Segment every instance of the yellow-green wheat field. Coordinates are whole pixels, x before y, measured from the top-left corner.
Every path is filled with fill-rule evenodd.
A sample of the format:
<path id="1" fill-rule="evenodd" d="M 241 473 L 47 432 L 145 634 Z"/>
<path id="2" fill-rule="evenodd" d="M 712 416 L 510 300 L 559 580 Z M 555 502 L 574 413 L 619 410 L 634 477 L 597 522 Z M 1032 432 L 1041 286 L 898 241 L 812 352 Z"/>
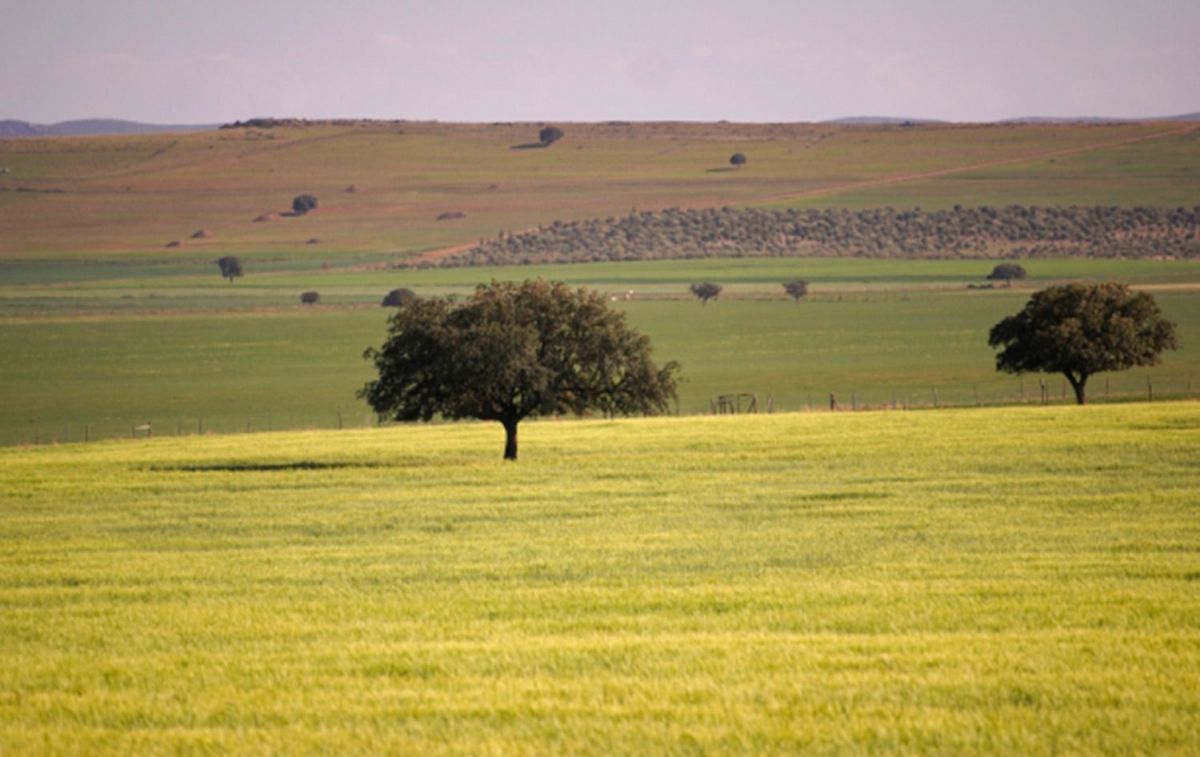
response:
<path id="1" fill-rule="evenodd" d="M 1 753 L 387 752 L 419 754 L 1190 753 L 1200 746 L 1200 404 L 1157 404 L 525 423 L 519 463 L 503 463 L 500 427 L 479 423 L 116 442 L 0 450 L 0 745 Z"/>

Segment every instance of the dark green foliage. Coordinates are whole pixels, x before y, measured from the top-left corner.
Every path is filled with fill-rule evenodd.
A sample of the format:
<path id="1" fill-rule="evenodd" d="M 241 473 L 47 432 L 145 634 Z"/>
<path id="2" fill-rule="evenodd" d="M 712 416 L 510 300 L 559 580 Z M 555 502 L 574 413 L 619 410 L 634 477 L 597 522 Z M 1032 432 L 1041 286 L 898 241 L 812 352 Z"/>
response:
<path id="1" fill-rule="evenodd" d="M 930 212 L 884 208 L 853 211 L 835 208 L 813 209 L 719 208 L 636 212 L 622 217 L 553 223 L 531 231 L 500 236 L 440 262 L 443 266 L 559 263 L 719 257 L 777 257 L 830 256 L 886 258 L 960 258 L 997 259 L 1055 257 L 1200 258 L 1200 208 L 1028 207 L 1014 205 L 1002 208 L 984 207 Z"/>
<path id="2" fill-rule="evenodd" d="M 216 261 L 220 269 L 222 276 L 232 282 L 234 278 L 243 276 L 243 270 L 239 259 L 234 256 L 224 256 Z"/>
<path id="3" fill-rule="evenodd" d="M 986 278 L 990 280 L 1000 280 L 1008 282 L 1012 280 L 1024 280 L 1027 276 L 1027 271 L 1022 265 L 1014 263 L 1002 263 L 995 266 L 992 271 Z"/>
<path id="4" fill-rule="evenodd" d="M 563 131 L 557 127 L 553 126 L 546 126 L 539 131 L 539 141 L 544 146 L 548 146 L 561 139 L 564 135 Z"/>
<path id="5" fill-rule="evenodd" d="M 300 299 L 303 304 L 310 305 L 318 303 L 320 298 L 319 293 L 315 291 L 307 291 L 300 294 Z"/>
<path id="6" fill-rule="evenodd" d="M 797 302 L 808 293 L 808 281 L 798 279 L 787 282 L 782 285 L 786 293 L 790 296 Z"/>
<path id="7" fill-rule="evenodd" d="M 313 195 L 309 194 L 302 194 L 295 197 L 292 202 L 293 211 L 297 214 L 302 215 L 317 208 L 318 202 L 317 198 Z"/>
<path id="8" fill-rule="evenodd" d="M 1086 381 L 1097 372 L 1121 370 L 1136 366 L 1157 364 L 1161 351 L 1179 347 L 1174 325 L 1164 318 L 1150 294 L 1130 291 L 1125 285 L 1110 282 L 1090 285 L 1072 284 L 1053 286 L 1034 294 L 1022 311 L 999 322 L 990 331 L 988 345 L 1001 350 L 996 359 L 997 370 L 1013 373 L 1036 372 L 1062 373 L 1073 387 L 1078 404 L 1086 403 Z"/>
<path id="9" fill-rule="evenodd" d="M 706 305 L 708 300 L 717 298 L 723 288 L 721 285 L 710 282 L 694 283 L 690 287 L 690 292 L 702 301 L 702 304 Z"/>
<path id="10" fill-rule="evenodd" d="M 500 422 L 506 430 L 505 459 L 517 459 L 517 425 L 526 416 L 599 411 L 607 415 L 663 412 L 676 395 L 675 362 L 658 369 L 650 359 L 650 339 L 626 327 L 623 313 L 609 310 L 603 297 L 590 290 L 537 280 L 520 283 L 496 282 L 481 286 L 461 305 L 448 297 L 419 299 L 398 311 L 390 320 L 388 338 L 380 349 L 368 349 L 364 357 L 373 361 L 380 376 L 358 392 L 378 414 L 403 421 L 473 418 Z"/>
<path id="11" fill-rule="evenodd" d="M 417 299 L 417 294 L 406 288 L 397 288 L 388 292 L 383 299 L 381 303 L 382 307 L 402 307 L 411 303 Z"/>
<path id="12" fill-rule="evenodd" d="M 739 167 L 746 164 L 747 160 L 745 155 L 739 152 L 732 155 L 729 160 L 730 164 L 735 167 Z"/>

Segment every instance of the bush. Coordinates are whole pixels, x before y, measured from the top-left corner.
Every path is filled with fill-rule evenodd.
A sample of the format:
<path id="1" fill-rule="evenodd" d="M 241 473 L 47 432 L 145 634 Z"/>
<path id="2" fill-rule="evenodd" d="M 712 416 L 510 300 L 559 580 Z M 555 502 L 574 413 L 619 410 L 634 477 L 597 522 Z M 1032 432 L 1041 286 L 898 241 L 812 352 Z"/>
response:
<path id="1" fill-rule="evenodd" d="M 783 287 L 787 294 L 793 298 L 797 302 L 808 293 L 808 283 L 803 280 L 793 280 L 783 284 Z"/>
<path id="2" fill-rule="evenodd" d="M 416 294 L 407 288 L 397 288 L 388 292 L 381 302 L 381 306 L 386 307 L 402 307 L 410 304 L 418 299 Z"/>
<path id="3" fill-rule="evenodd" d="M 216 261 L 220 269 L 222 277 L 227 278 L 231 283 L 234 278 L 243 276 L 243 270 L 239 259 L 234 256 L 225 256 Z"/>
<path id="4" fill-rule="evenodd" d="M 702 301 L 702 304 L 706 305 L 708 300 L 714 299 L 719 295 L 723 288 L 721 285 L 710 282 L 692 284 L 690 288 L 691 293 Z"/>
<path id="5" fill-rule="evenodd" d="M 300 296 L 300 300 L 303 304 L 310 305 L 318 303 L 320 298 L 319 293 L 315 291 L 305 291 Z"/>
<path id="6" fill-rule="evenodd" d="M 1003 263 L 995 266 L 992 271 L 986 278 L 989 280 L 1002 280 L 1010 283 L 1012 279 L 1022 280 L 1027 277 L 1027 272 L 1023 266 L 1013 263 Z"/>
<path id="7" fill-rule="evenodd" d="M 317 208 L 318 202 L 316 197 L 310 194 L 302 194 L 295 197 L 292 202 L 293 211 L 298 214 L 302 215 Z"/>

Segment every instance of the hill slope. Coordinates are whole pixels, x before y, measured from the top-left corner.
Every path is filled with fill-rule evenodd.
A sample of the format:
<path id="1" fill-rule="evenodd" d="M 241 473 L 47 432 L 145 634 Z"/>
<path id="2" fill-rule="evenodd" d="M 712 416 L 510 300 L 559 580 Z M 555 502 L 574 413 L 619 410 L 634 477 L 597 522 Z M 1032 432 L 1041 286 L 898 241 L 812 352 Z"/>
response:
<path id="1" fill-rule="evenodd" d="M 152 124 L 116 119 L 80 119 L 47 124 L 36 124 L 19 120 L 0 120 L 0 138 L 36 136 L 88 136 L 144 134 L 170 132 L 186 132 L 212 130 L 217 128 L 216 124 L 208 125 L 190 125 Z"/>
<path id="2" fill-rule="evenodd" d="M 313 123 L 270 128 L 250 127 L 189 134 L 0 140 L 0 237 L 0 259 L 135 256 L 163 261 L 216 259 L 220 254 L 256 254 L 324 260 L 366 255 L 389 261 L 560 221 L 623 216 L 632 211 L 733 206 L 949 209 L 954 206 L 1057 205 L 1192 206 L 1200 192 L 1200 151 L 1194 124 L 841 126 L 829 124 L 720 124 L 646 123 L 560 124 L 566 137 L 547 149 L 516 149 L 535 142 L 539 124 L 446 124 L 403 122 L 348 122 L 338 125 Z M 301 192 L 319 197 L 319 210 L 300 218 L 280 215 Z M 728 163 L 733 152 L 746 154 L 748 163 L 735 171 Z M 200 242 L 189 241 L 201 228 L 208 232 Z"/>

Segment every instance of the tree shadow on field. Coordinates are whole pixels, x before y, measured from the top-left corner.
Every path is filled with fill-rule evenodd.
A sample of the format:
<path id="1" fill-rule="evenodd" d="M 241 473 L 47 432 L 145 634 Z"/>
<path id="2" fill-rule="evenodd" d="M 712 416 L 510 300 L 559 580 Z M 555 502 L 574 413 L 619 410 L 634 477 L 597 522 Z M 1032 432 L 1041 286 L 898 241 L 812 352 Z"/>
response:
<path id="1" fill-rule="evenodd" d="M 304 461 L 285 461 L 283 462 L 240 462 L 169 466 L 151 466 L 150 470 L 157 472 L 265 472 L 288 471 L 308 471 L 383 467 L 380 463 L 368 462 L 336 461 L 330 462 Z"/>
<path id="2" fill-rule="evenodd" d="M 537 149 L 543 149 L 549 146 L 549 145 L 539 142 L 534 143 L 525 143 L 511 146 L 510 149 L 514 150 Z"/>
<path id="3" fill-rule="evenodd" d="M 706 173 L 718 173 L 731 172 L 737 170 L 732 167 L 719 167 L 715 168 L 706 169 Z"/>

